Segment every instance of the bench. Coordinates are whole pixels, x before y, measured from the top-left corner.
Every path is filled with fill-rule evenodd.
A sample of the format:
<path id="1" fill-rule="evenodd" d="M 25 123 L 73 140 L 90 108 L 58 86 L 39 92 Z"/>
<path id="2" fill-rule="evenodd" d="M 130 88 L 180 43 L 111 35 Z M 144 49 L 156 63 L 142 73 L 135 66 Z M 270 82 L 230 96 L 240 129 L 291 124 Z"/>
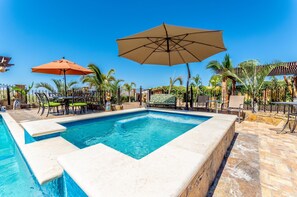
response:
<path id="1" fill-rule="evenodd" d="M 156 107 L 160 106 L 165 107 L 174 107 L 176 110 L 176 97 L 174 95 L 166 94 L 153 94 L 155 95 L 151 95 L 150 101 L 147 104 L 148 107 Z"/>

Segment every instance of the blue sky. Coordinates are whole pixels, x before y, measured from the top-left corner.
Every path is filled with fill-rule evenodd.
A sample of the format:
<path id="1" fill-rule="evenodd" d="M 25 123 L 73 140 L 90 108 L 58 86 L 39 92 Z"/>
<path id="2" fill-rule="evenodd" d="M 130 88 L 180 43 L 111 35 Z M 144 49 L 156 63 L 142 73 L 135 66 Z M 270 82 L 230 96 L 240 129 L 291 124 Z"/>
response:
<path id="1" fill-rule="evenodd" d="M 59 76 L 31 73 L 31 68 L 60 58 L 64 56 L 68 59 L 86 67 L 90 63 L 96 63 L 104 73 L 113 67 L 116 71 L 116 77 L 129 82 L 133 82 L 146 88 L 169 84 L 169 76 L 178 75 L 186 76 L 186 69 L 184 65 L 170 67 L 146 65 L 140 65 L 127 59 L 118 57 L 116 39 L 140 32 L 158 25 L 163 22 L 174 25 L 207 29 L 223 30 L 223 34 L 225 45 L 235 65 L 245 60 L 252 59 L 257 59 L 262 63 L 268 63 L 276 60 L 283 61 L 297 61 L 297 1 L 291 0 L 252 0 L 246 1 L 230 0 L 226 1 L 212 0 L 191 0 L 187 1 L 167 0 L 161 1 L 157 0 L 129 1 L 116 0 L 104 1 L 90 1 L 54 0 L 49 1 L 31 0 L 0 0 L 0 55 L 12 56 L 12 62 L 16 65 L 8 72 L 0 74 L 0 83 L 11 84 L 29 84 L 34 81 L 36 83 L 41 81 L 48 82 L 53 78 L 63 78 Z M 192 75 L 200 74 L 206 86 L 212 73 L 205 69 L 207 63 L 212 60 L 222 60 L 225 53 L 221 53 L 207 59 L 200 63 L 190 64 Z M 77 76 L 67 78 L 78 80 Z"/>

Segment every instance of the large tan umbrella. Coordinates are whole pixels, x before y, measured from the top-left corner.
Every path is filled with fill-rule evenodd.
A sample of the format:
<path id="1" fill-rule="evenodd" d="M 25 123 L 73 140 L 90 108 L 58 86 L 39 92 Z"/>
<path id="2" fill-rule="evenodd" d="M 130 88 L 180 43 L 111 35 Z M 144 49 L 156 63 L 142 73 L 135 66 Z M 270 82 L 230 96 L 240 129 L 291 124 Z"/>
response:
<path id="1" fill-rule="evenodd" d="M 190 71 L 188 63 L 195 62 L 199 62 L 213 55 L 226 50 L 222 37 L 222 31 L 216 30 L 208 30 L 191 28 L 168 25 L 163 23 L 162 25 L 156 27 L 140 33 L 117 40 L 119 52 L 119 56 L 135 61 L 141 64 L 153 64 L 171 66 L 179 64 L 186 64 L 188 72 L 187 91 L 188 92 L 189 79 L 191 78 Z M 188 109 L 188 94 L 186 94 L 186 109 Z"/>
<path id="2" fill-rule="evenodd" d="M 65 91 L 65 95 L 67 91 L 66 86 L 66 75 L 86 75 L 94 72 L 89 69 L 85 68 L 75 63 L 70 61 L 63 58 L 63 59 L 58 60 L 32 68 L 32 72 L 44 73 L 47 74 L 64 75 Z"/>

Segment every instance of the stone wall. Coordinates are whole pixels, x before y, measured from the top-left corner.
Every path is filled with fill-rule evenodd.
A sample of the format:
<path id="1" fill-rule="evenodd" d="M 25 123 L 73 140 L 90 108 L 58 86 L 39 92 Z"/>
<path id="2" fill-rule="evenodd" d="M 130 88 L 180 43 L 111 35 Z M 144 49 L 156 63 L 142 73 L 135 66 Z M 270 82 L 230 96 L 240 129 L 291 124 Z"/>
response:
<path id="1" fill-rule="evenodd" d="M 180 197 L 199 197 L 206 196 L 208 192 L 209 188 L 214 180 L 222 162 L 227 151 L 227 150 L 231 143 L 235 133 L 235 123 L 233 123 L 233 124 L 226 133 L 222 140 L 220 142 L 213 151 L 212 153 L 207 160 L 199 170 L 185 190 L 180 194 Z"/>

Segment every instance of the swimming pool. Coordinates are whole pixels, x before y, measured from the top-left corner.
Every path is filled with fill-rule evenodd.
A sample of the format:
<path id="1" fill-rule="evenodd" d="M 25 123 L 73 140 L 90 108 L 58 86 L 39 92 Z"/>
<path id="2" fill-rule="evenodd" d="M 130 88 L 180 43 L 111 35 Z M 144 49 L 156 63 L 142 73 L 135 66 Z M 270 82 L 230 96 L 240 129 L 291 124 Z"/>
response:
<path id="1" fill-rule="evenodd" d="M 1 116 L 0 117 L 0 196 L 44 196 L 46 195 L 41 189 L 39 185 L 36 181 L 34 177 L 28 168 L 25 161 L 23 160 L 22 156 L 12 138 Z"/>
<path id="2" fill-rule="evenodd" d="M 61 133 L 61 136 L 78 147 L 83 148 L 97 144 L 102 143 L 116 150 L 136 159 L 140 159 L 164 145 L 179 136 L 200 124 L 211 117 L 189 115 L 173 113 L 169 113 L 153 111 L 142 111 L 144 112 L 139 112 L 93 119 L 67 123 L 62 124 L 68 129 L 66 131 Z"/>

